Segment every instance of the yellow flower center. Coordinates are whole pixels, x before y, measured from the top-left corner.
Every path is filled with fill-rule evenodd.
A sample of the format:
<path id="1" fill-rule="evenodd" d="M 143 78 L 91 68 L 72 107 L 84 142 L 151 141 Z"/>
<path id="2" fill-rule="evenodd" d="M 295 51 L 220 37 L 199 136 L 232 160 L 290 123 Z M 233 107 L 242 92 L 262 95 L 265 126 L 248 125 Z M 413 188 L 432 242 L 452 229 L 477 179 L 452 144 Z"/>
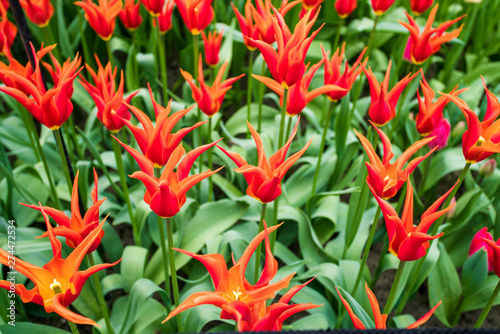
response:
<path id="1" fill-rule="evenodd" d="M 61 284 L 55 279 L 54 278 L 54 282 L 49 286 L 52 291 L 56 294 L 62 293 Z"/>
<path id="2" fill-rule="evenodd" d="M 234 300 L 236 300 L 234 301 L 239 300 L 240 295 L 242 295 L 242 292 L 240 292 L 240 288 L 238 287 L 236 291 L 233 290 Z"/>

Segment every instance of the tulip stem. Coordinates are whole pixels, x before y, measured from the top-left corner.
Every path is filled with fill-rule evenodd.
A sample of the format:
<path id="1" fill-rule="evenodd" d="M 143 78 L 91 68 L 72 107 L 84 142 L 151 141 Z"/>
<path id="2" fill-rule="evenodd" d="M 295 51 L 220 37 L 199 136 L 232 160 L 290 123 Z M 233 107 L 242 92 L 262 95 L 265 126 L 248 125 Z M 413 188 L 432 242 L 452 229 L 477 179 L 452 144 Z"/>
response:
<path id="1" fill-rule="evenodd" d="M 249 57 L 248 66 L 247 87 L 247 120 L 250 124 L 251 120 L 251 110 L 252 94 L 252 90 L 253 76 L 252 78 L 253 60 L 254 52 L 250 50 Z M 250 131 L 248 127 L 247 128 L 246 138 L 249 139 L 250 137 Z"/>
<path id="2" fill-rule="evenodd" d="M 123 192 L 123 199 L 125 200 L 130 220 L 132 226 L 135 243 L 140 246 L 141 245 L 140 238 L 140 232 L 138 227 L 135 221 L 134 216 L 133 209 L 130 200 L 128 187 L 126 181 L 126 177 L 123 164 L 122 156 L 119 144 L 116 140 L 112 140 L 112 144 L 115 157 L 117 170 L 118 172 Z"/>
<path id="3" fill-rule="evenodd" d="M 379 19 L 379 16 L 377 15 L 374 21 L 373 27 L 371 31 L 369 39 L 367 45 L 366 57 L 368 57 L 370 55 L 374 38 L 374 36 L 376 32 L 376 27 L 378 23 Z"/>
<path id="4" fill-rule="evenodd" d="M 212 177 L 207 178 L 209 179 L 209 183 L 208 196 L 208 202 L 212 202 L 213 192 L 213 181 Z M 209 116 L 208 125 L 208 139 L 207 143 L 211 142 L 212 122 L 212 118 L 213 117 Z M 212 170 L 213 149 L 210 149 L 210 152 L 208 152 L 208 165 L 210 170 Z"/>
<path id="5" fill-rule="evenodd" d="M 496 287 L 487 304 L 483 310 L 479 318 L 476 323 L 475 322 L 474 328 L 480 328 L 483 322 L 487 316 L 490 310 L 500 291 L 500 281 L 499 281 Z"/>
<path id="6" fill-rule="evenodd" d="M 114 334 L 114 330 L 111 324 L 107 305 L 105 301 L 98 275 L 99 274 L 95 273 L 92 275 L 95 284 L 97 296 L 99 301 L 102 313 L 106 324 L 107 332 L 109 334 Z M 92 268 L 95 264 L 92 253 L 88 253 L 87 256 L 88 261 L 90 265 Z"/>
<path id="7" fill-rule="evenodd" d="M 344 24 L 344 19 L 340 18 L 336 32 L 334 41 L 333 48 L 332 50 L 336 50 L 338 47 L 340 36 L 340 34 Z"/>
<path id="8" fill-rule="evenodd" d="M 172 283 L 172 287 L 174 298 L 174 303 L 177 308 L 180 304 L 178 284 L 176 272 L 175 257 L 173 247 L 173 239 L 172 222 L 172 218 L 168 217 L 166 219 L 167 234 L 168 242 L 169 258 L 171 275 Z M 177 316 L 178 332 L 181 333 L 182 331 L 182 324 L 180 316 Z"/>
<path id="9" fill-rule="evenodd" d="M 78 328 L 77 328 L 76 324 L 68 320 L 67 321 L 72 333 L 75 334 L 79 334 Z"/>
<path id="10" fill-rule="evenodd" d="M 314 177 L 311 195 L 312 196 L 315 194 L 321 163 L 323 153 L 326 140 L 326 136 L 329 128 L 332 112 L 334 107 L 334 103 L 332 103 L 329 99 L 329 106 L 325 121 L 322 137 L 320 146 L 320 150 L 318 155 L 318 159 L 315 172 Z"/>
<path id="11" fill-rule="evenodd" d="M 265 86 L 263 83 L 259 82 L 258 101 L 258 125 L 257 130 L 258 128 L 258 133 L 261 133 L 262 117 L 263 96 L 264 94 Z M 264 61 L 263 60 L 262 65 L 261 76 L 265 76 L 266 72 L 266 62 Z"/>
<path id="12" fill-rule="evenodd" d="M 258 247 L 257 245 L 256 256 L 254 281 L 255 283 L 258 281 L 260 269 L 261 248 L 261 243 L 259 243 Z M 265 218 L 267 207 L 267 203 L 262 203 L 262 207 L 258 233 L 262 232 L 263 228 L 263 222 Z"/>
<path id="13" fill-rule="evenodd" d="M 72 191 L 72 181 L 70 175 L 68 164 L 70 163 L 66 158 L 63 146 L 62 141 L 61 133 L 59 129 L 55 129 L 54 132 L 59 153 L 65 176 L 70 197 L 71 197 Z"/>
<path id="14" fill-rule="evenodd" d="M 284 139 L 289 138 L 290 134 L 291 127 L 293 116 L 289 116 L 291 117 L 288 117 L 287 126 L 285 133 Z"/>
<path id="15" fill-rule="evenodd" d="M 393 308 L 393 304 L 395 303 L 396 294 L 400 283 L 403 272 L 406 262 L 407 261 L 400 261 L 390 292 L 390 293 L 384 308 L 383 314 L 389 314 Z"/>
<path id="16" fill-rule="evenodd" d="M 110 42 L 109 40 L 105 42 L 106 46 L 107 53 L 109 64 L 110 62 L 112 68 L 113 64 L 112 53 L 111 49 Z"/>
<path id="17" fill-rule="evenodd" d="M 164 35 L 161 35 L 159 18 L 157 16 L 157 33 L 159 56 L 158 62 L 160 63 L 161 78 L 162 82 L 163 98 L 163 102 L 165 106 L 168 102 L 168 86 L 166 61 L 167 61 L 166 57 Z"/>
<path id="18" fill-rule="evenodd" d="M 381 209 L 379 205 L 378 207 L 374 217 L 368 238 L 365 247 L 361 264 L 360 269 L 357 276 L 353 290 L 352 295 L 355 295 L 356 292 L 362 277 L 363 269 L 366 264 L 367 260 L 373 240 L 376 230 L 379 217 L 381 213 Z"/>
<path id="19" fill-rule="evenodd" d="M 198 35 L 194 35 L 193 33 L 193 57 L 194 55 L 193 63 L 193 76 L 195 76 L 198 69 L 199 50 L 198 41 Z"/>

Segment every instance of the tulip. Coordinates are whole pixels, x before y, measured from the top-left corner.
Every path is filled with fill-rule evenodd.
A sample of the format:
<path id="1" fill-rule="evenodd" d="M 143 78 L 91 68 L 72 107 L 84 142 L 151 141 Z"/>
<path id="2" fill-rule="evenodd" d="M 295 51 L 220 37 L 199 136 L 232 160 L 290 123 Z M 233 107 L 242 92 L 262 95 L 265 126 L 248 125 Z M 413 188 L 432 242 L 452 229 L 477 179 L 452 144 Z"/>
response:
<path id="1" fill-rule="evenodd" d="M 129 120 L 131 117 L 127 107 L 123 102 L 128 104 L 131 100 L 138 92 L 131 94 L 123 101 L 123 90 L 124 84 L 123 71 L 121 71 L 120 82 L 117 90 L 115 86 L 115 82 L 117 67 L 113 72 L 110 61 L 104 69 L 96 55 L 98 70 L 97 74 L 88 64 L 85 65 L 95 84 L 92 85 L 82 77 L 80 81 L 82 85 L 92 97 L 97 107 L 97 117 L 110 132 L 118 132 L 125 124 L 122 119 Z"/>
<path id="2" fill-rule="evenodd" d="M 375 322 L 375 329 L 386 329 L 387 314 L 381 314 L 380 307 L 375 295 L 371 290 L 365 282 L 365 288 L 372 310 Z M 349 315 L 356 329 L 367 329 L 366 327 L 360 319 L 354 312 L 349 304 L 343 297 L 337 288 L 337 292 Z M 417 328 L 428 320 L 441 303 L 441 301 L 422 317 L 418 320 L 412 324 L 405 328 L 407 329 L 412 329 Z"/>
<path id="3" fill-rule="evenodd" d="M 375 15 L 380 16 L 386 12 L 392 5 L 395 1 L 396 0 L 371 0 L 371 2 L 372 8 L 375 14 Z"/>
<path id="4" fill-rule="evenodd" d="M 52 16 L 54 12 L 54 8 L 50 2 L 50 0 L 20 0 L 19 2 L 24 9 L 30 21 L 40 27 L 44 27 L 48 25 Z"/>
<path id="5" fill-rule="evenodd" d="M 429 137 L 435 138 L 427 144 L 431 149 L 437 148 L 437 150 L 440 150 L 447 146 L 451 130 L 451 126 L 449 121 L 447 119 L 443 118 L 434 128 Z"/>
<path id="6" fill-rule="evenodd" d="M 80 6 L 85 12 L 85 17 L 90 25 L 103 41 L 107 41 L 112 38 L 115 26 L 115 19 L 121 12 L 123 4 L 121 0 L 100 0 L 98 5 L 91 1 L 81 1 L 75 2 L 75 5 Z"/>
<path id="7" fill-rule="evenodd" d="M 185 24 L 188 29 L 193 35 L 197 35 L 201 33 L 210 23 L 214 17 L 214 11 L 211 5 L 213 0 L 174 0 Z"/>
<path id="8" fill-rule="evenodd" d="M 11 55 L 10 50 L 11 47 L 17 34 L 17 29 L 16 25 L 8 20 L 7 11 L 5 6 L 0 2 L 0 13 L 1 17 L 0 22 L 0 55 Z"/>
<path id="9" fill-rule="evenodd" d="M 206 84 L 203 77 L 203 68 L 202 57 L 201 54 L 198 62 L 199 72 L 198 81 L 201 87 L 197 87 L 192 75 L 181 69 L 181 74 L 190 86 L 192 90 L 192 98 L 198 103 L 198 107 L 205 114 L 210 117 L 217 113 L 220 109 L 222 103 L 226 93 L 231 89 L 234 82 L 244 76 L 245 74 L 222 81 L 223 76 L 228 63 L 227 61 L 222 65 L 217 74 L 211 87 Z"/>
<path id="10" fill-rule="evenodd" d="M 487 227 L 484 227 L 475 234 L 471 242 L 469 250 L 469 257 L 478 251 L 482 249 L 487 252 L 488 264 L 488 271 L 492 271 L 494 262 L 494 252 L 492 248 L 485 240 L 489 240 L 494 243 L 493 235 L 487 231 Z M 499 244 L 498 240 L 496 244 Z"/>
<path id="11" fill-rule="evenodd" d="M 276 51 L 271 45 L 259 40 L 250 39 L 260 50 L 274 79 L 285 88 L 289 88 L 296 83 L 303 77 L 306 67 L 304 63 L 305 57 L 312 41 L 323 25 L 319 29 L 312 33 L 310 37 L 307 37 L 317 18 L 319 12 L 310 20 L 311 12 L 309 12 L 298 22 L 292 35 L 282 16 L 276 9 L 273 9 L 276 15 L 272 19 L 272 21 L 278 47 Z"/>
<path id="12" fill-rule="evenodd" d="M 409 23 L 399 21 L 399 23 L 409 30 L 410 34 L 405 53 L 409 53 L 411 61 L 416 64 L 422 64 L 432 55 L 439 51 L 441 47 L 441 45 L 458 37 L 464 25 L 450 33 L 445 34 L 445 31 L 453 24 L 465 17 L 465 15 L 459 17 L 453 20 L 447 21 L 443 23 L 436 28 L 432 28 L 432 27 L 439 5 L 437 4 L 431 11 L 424 29 L 421 33 L 420 28 L 413 18 L 407 13 L 406 13 Z"/>
<path id="13" fill-rule="evenodd" d="M 480 167 L 479 171 L 479 175 L 483 177 L 491 177 L 494 173 L 497 168 L 497 163 L 495 159 L 490 159 Z"/>
<path id="14" fill-rule="evenodd" d="M 341 64 L 344 59 L 345 47 L 345 43 L 344 41 L 341 51 L 337 48 L 331 59 L 328 58 L 328 54 L 321 45 L 323 56 L 325 62 L 324 83 L 326 85 L 335 85 L 345 89 L 345 91 L 331 91 L 325 94 L 332 101 L 337 101 L 344 97 L 352 87 L 353 84 L 361 72 L 362 70 L 359 66 L 361 65 L 366 66 L 368 59 L 367 57 L 362 63 L 361 61 L 367 49 L 365 47 L 351 68 L 346 59 L 343 75 L 341 72 Z"/>
<path id="15" fill-rule="evenodd" d="M 54 82 L 53 88 L 47 90 L 42 81 L 39 56 L 34 56 L 35 62 L 35 69 L 30 79 L 16 72 L 2 72 L 2 76 L 11 83 L 11 87 L 0 87 L 0 91 L 4 92 L 14 98 L 20 103 L 41 123 L 52 130 L 56 130 L 60 128 L 65 121 L 70 117 L 73 107 L 70 99 L 73 92 L 73 81 L 80 71 L 80 57 L 77 55 L 73 61 L 67 60 L 62 66 L 56 61 L 53 68 L 48 65 L 44 66 L 49 69 Z M 33 54 L 35 54 L 33 46 Z"/>
<path id="16" fill-rule="evenodd" d="M 434 1 L 435 0 L 410 0 L 410 6 L 413 13 L 418 16 L 422 14 L 426 11 L 433 5 Z"/>
<path id="17" fill-rule="evenodd" d="M 414 159 L 408 163 L 406 168 L 403 167 L 412 155 L 428 143 L 434 138 L 427 138 L 417 141 L 412 145 L 393 163 L 390 162 L 394 155 L 392 151 L 391 143 L 385 133 L 372 124 L 380 136 L 383 146 L 383 160 L 381 161 L 371 144 L 363 135 L 354 130 L 367 154 L 370 162 L 366 162 L 368 173 L 367 181 L 369 185 L 379 197 L 386 199 L 393 198 L 409 177 L 409 176 L 418 165 L 422 161 L 430 155 L 435 149 L 435 148 L 425 155 Z"/>
<path id="18" fill-rule="evenodd" d="M 413 75 L 409 74 L 395 85 L 389 92 L 388 88 L 390 77 L 390 73 L 392 61 L 390 61 L 383 81 L 380 84 L 369 66 L 368 71 L 363 64 L 361 65 L 369 81 L 371 96 L 371 103 L 368 112 L 371 120 L 378 126 L 383 126 L 395 117 L 396 113 L 395 108 L 401 94 L 410 81 L 418 75 L 422 71 L 420 70 Z"/>
<path id="19" fill-rule="evenodd" d="M 173 27 L 172 22 L 172 13 L 174 8 L 174 4 L 173 0 L 167 0 L 162 8 L 162 9 L 159 16 L 158 17 L 159 26 L 161 35 L 162 34 L 164 34 L 168 31 Z M 157 20 L 153 20 L 153 25 L 155 25 Z"/>
<path id="20" fill-rule="evenodd" d="M 119 14 L 119 19 L 127 29 L 132 31 L 137 29 L 141 25 L 142 21 L 142 17 L 140 14 L 140 2 L 134 3 L 135 0 L 126 0 L 123 8 Z"/>
<path id="21" fill-rule="evenodd" d="M 223 34 L 222 30 L 220 33 L 216 32 L 209 33 L 207 37 L 203 31 L 202 35 L 204 43 L 205 53 L 205 60 L 208 66 L 216 66 L 219 62 L 220 58 L 219 55 Z"/>
<path id="22" fill-rule="evenodd" d="M 94 168 L 94 181 L 95 185 L 91 195 L 93 204 L 87 211 L 82 219 L 79 206 L 78 187 L 78 170 L 73 183 L 73 188 L 71 200 L 71 217 L 66 216 L 63 211 L 57 210 L 53 208 L 44 206 L 29 205 L 22 203 L 21 204 L 27 207 L 40 211 L 42 210 L 56 222 L 58 226 L 52 229 L 54 236 L 61 236 L 66 238 L 66 244 L 73 249 L 77 248 L 99 224 L 99 208 L 106 199 L 98 200 L 98 177 Z M 101 231 L 97 236 L 94 241 L 88 249 L 87 254 L 92 253 L 99 246 L 105 231 Z M 39 237 L 45 237 L 49 236 L 49 232 L 45 232 Z"/>
<path id="23" fill-rule="evenodd" d="M 151 16 L 156 17 L 160 15 L 164 6 L 165 0 L 141 0 L 141 1 L 148 12 Z"/>
<path id="24" fill-rule="evenodd" d="M 168 218 L 175 216 L 186 201 L 186 192 L 198 183 L 219 171 L 222 167 L 214 171 L 209 170 L 199 174 L 188 176 L 194 162 L 200 155 L 208 149 L 217 144 L 217 141 L 213 143 L 201 146 L 191 151 L 186 155 L 181 142 L 172 153 L 160 177 L 156 178 L 154 175 L 154 171 L 150 173 L 146 173 L 142 171 L 135 172 L 129 177 L 138 179 L 143 182 L 147 189 L 143 199 L 159 217 Z"/>
<path id="25" fill-rule="evenodd" d="M 274 201 L 281 193 L 281 182 L 286 173 L 292 166 L 304 153 L 312 142 L 312 139 L 298 152 L 286 159 L 287 152 L 296 133 L 300 118 L 299 118 L 288 140 L 283 147 L 268 160 L 265 154 L 262 141 L 260 136 L 250 123 L 246 122 L 257 146 L 258 166 L 249 165 L 243 157 L 236 153 L 228 151 L 217 145 L 238 167 L 235 171 L 243 174 L 248 184 L 246 194 L 264 203 L 268 203 Z"/>
<path id="26" fill-rule="evenodd" d="M 77 271 L 85 255 L 101 233 L 105 219 L 92 230 L 88 235 L 64 260 L 61 256 L 62 244 L 56 237 L 44 208 L 40 206 L 40 210 L 44 217 L 53 253 L 53 259 L 42 267 L 35 266 L 13 256 L 5 250 L 0 249 L 0 263 L 20 273 L 33 282 L 34 287 L 29 290 L 22 284 L 15 284 L 15 293 L 21 297 L 23 303 L 32 302 L 43 306 L 47 313 L 55 312 L 69 321 L 80 324 L 99 326 L 95 321 L 73 312 L 67 308 L 80 294 L 85 283 L 89 277 L 100 270 L 104 270 L 119 263 L 122 259 L 112 264 L 102 264 L 90 267 L 84 271 Z M 0 279 L 0 287 L 9 290 L 11 285 L 10 281 Z"/>
<path id="27" fill-rule="evenodd" d="M 402 217 L 400 218 L 394 208 L 387 202 L 378 196 L 377 192 L 368 184 L 375 198 L 379 204 L 383 214 L 389 238 L 389 252 L 403 261 L 415 261 L 425 256 L 427 250 L 430 246 L 429 241 L 441 237 L 443 233 L 433 236 L 428 235 L 427 232 L 431 225 L 440 217 L 453 208 L 451 205 L 437 212 L 437 208 L 442 204 L 458 183 L 458 180 L 453 187 L 436 201 L 422 214 L 421 221 L 417 226 L 414 226 L 413 209 L 413 189 L 410 179 L 408 179 L 406 197 Z"/>
<path id="28" fill-rule="evenodd" d="M 309 87 L 316 71 L 323 64 L 323 58 L 320 62 L 312 66 L 302 78 L 297 83 L 290 87 L 289 92 L 287 95 L 286 113 L 291 117 L 299 114 L 306 106 L 309 102 L 318 96 L 324 94 L 328 94 L 337 95 L 347 93 L 348 90 L 335 85 L 325 85 L 308 92 Z M 277 93 L 280 97 L 280 104 L 283 105 L 284 87 L 277 82 L 270 78 L 254 75 L 253 77 L 265 84 L 268 87 Z"/>
<path id="29" fill-rule="evenodd" d="M 306 10 L 311 10 L 318 7 L 324 0 L 302 0 L 302 7 Z"/>
<path id="30" fill-rule="evenodd" d="M 349 16 L 357 7 L 357 0 L 336 0 L 335 3 L 335 8 L 340 18 L 344 19 L 345 18 Z"/>

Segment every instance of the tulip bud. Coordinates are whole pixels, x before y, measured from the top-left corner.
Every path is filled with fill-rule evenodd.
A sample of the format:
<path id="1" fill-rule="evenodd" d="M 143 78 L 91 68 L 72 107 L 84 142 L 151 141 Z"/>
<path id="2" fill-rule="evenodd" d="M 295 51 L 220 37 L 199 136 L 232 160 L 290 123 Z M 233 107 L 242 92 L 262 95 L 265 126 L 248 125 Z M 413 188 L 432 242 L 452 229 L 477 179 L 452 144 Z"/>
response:
<path id="1" fill-rule="evenodd" d="M 433 130 L 429 136 L 430 137 L 435 137 L 432 141 L 428 143 L 428 145 L 431 149 L 437 146 L 439 150 L 447 146 L 448 140 L 450 135 L 451 127 L 450 123 L 447 119 L 443 118 L 437 125 Z"/>
<path id="2" fill-rule="evenodd" d="M 492 176 L 497 167 L 497 163 L 495 159 L 490 159 L 480 167 L 479 171 L 479 175 L 483 177 L 488 177 Z"/>
<path id="3" fill-rule="evenodd" d="M 456 211 L 456 200 L 455 196 L 454 196 L 451 201 L 449 205 L 453 207 L 445 214 L 446 219 L 449 219 L 453 217 Z"/>
<path id="4" fill-rule="evenodd" d="M 466 128 L 465 122 L 463 121 L 459 121 L 455 127 L 454 127 L 452 132 L 451 135 L 453 138 L 461 136 L 464 132 Z"/>

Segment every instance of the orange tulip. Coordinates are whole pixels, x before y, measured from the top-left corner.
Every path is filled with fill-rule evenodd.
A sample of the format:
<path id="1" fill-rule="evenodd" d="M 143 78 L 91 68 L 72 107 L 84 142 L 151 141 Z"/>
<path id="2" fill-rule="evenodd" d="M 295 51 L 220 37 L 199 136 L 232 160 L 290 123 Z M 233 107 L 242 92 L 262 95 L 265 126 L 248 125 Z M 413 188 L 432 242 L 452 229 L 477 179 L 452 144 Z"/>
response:
<path id="1" fill-rule="evenodd" d="M 17 29 L 16 25 L 8 20 L 7 11 L 3 3 L 0 3 L 0 16 L 1 14 L 0 23 L 0 55 L 10 55 L 10 49 L 12 45 L 17 34 Z"/>
<path id="2" fill-rule="evenodd" d="M 226 93 L 231 89 L 234 82 L 244 76 L 244 74 L 222 81 L 223 76 L 228 63 L 227 61 L 221 66 L 213 83 L 212 88 L 205 83 L 203 76 L 203 70 L 202 55 L 200 54 L 198 63 L 199 69 L 198 81 L 201 87 L 197 86 L 191 74 L 181 69 L 181 74 L 190 86 L 192 90 L 192 97 L 197 103 L 200 110 L 208 116 L 211 117 L 219 111 Z"/>
<path id="3" fill-rule="evenodd" d="M 82 77 L 80 81 L 82 85 L 92 97 L 97 107 L 97 117 L 110 132 L 118 132 L 125 124 L 122 119 L 129 120 L 131 117 L 127 107 L 123 102 L 130 103 L 131 100 L 138 92 L 131 94 L 123 101 L 123 89 L 124 85 L 123 70 L 121 73 L 119 86 L 116 90 L 115 82 L 117 67 L 113 72 L 110 62 L 103 68 L 96 54 L 96 59 L 98 67 L 97 73 L 86 63 L 86 67 L 94 82 L 94 86 Z"/>
<path id="4" fill-rule="evenodd" d="M 148 12 L 151 16 L 156 17 L 160 15 L 165 3 L 165 0 L 141 0 L 141 1 Z"/>
<path id="5" fill-rule="evenodd" d="M 129 177 L 138 179 L 143 182 L 147 190 L 144 197 L 144 201 L 149 204 L 151 209 L 159 216 L 164 218 L 175 216 L 186 201 L 186 194 L 192 187 L 206 178 L 218 172 L 222 167 L 213 171 L 209 170 L 199 174 L 188 176 L 194 161 L 204 152 L 218 142 L 216 142 L 199 147 L 186 154 L 181 142 L 172 153 L 160 177 L 156 178 L 153 173 L 147 173 L 140 171 L 134 173 Z"/>
<path id="6" fill-rule="evenodd" d="M 100 327 L 94 321 L 71 311 L 67 308 L 79 295 L 87 279 L 95 273 L 115 265 L 122 259 L 112 264 L 101 264 L 93 266 L 83 271 L 78 271 L 82 260 L 101 232 L 105 219 L 99 224 L 95 228 L 69 255 L 65 260 L 61 256 L 61 242 L 56 238 L 48 217 L 41 205 L 40 210 L 44 217 L 53 253 L 53 259 L 42 267 L 35 266 L 11 255 L 6 250 L 0 249 L 0 263 L 6 266 L 10 266 L 12 270 L 16 271 L 27 277 L 35 286 L 29 290 L 22 284 L 15 284 L 15 293 L 21 297 L 23 303 L 32 302 L 43 306 L 47 313 L 55 312 L 69 321 L 80 324 L 86 324 Z M 0 288 L 10 289 L 11 282 L 6 280 L 0 280 Z"/>
<path id="7" fill-rule="evenodd" d="M 357 7 L 357 0 L 336 0 L 335 3 L 335 8 L 340 18 L 344 19 L 345 18 L 349 16 Z"/>
<path id="8" fill-rule="evenodd" d="M 249 165 L 238 153 L 228 151 L 217 145 L 238 167 L 235 171 L 243 174 L 248 184 L 246 194 L 264 203 L 268 203 L 274 201 L 281 193 L 281 182 L 286 173 L 292 166 L 303 154 L 307 149 L 311 143 L 312 139 L 307 143 L 303 149 L 286 159 L 287 152 L 296 133 L 300 118 L 299 118 L 289 139 L 281 149 L 268 159 L 265 154 L 262 141 L 259 135 L 250 123 L 247 122 L 248 126 L 256 144 L 258 157 L 258 166 Z"/>
<path id="9" fill-rule="evenodd" d="M 422 64 L 432 55 L 439 51 L 441 47 L 441 45 L 458 37 L 464 25 L 450 33 L 445 34 L 445 31 L 453 24 L 465 17 L 465 14 L 453 20 L 447 21 L 443 23 L 436 28 L 432 28 L 433 23 L 438 9 L 439 4 L 437 4 L 431 11 L 424 29 L 421 33 L 420 28 L 413 18 L 407 13 L 406 13 L 409 23 L 399 21 L 399 23 L 409 30 L 410 36 L 405 51 L 404 59 L 409 59 L 416 64 Z"/>
<path id="10" fill-rule="evenodd" d="M 126 28 L 132 31 L 136 29 L 141 25 L 142 21 L 142 17 L 140 14 L 140 1 L 134 4 L 134 0 L 126 0 L 123 8 L 119 14 L 119 18 L 123 24 Z"/>
<path id="11" fill-rule="evenodd" d="M 219 62 L 220 59 L 219 54 L 223 35 L 223 31 L 219 32 L 216 31 L 209 33 L 207 37 L 203 31 L 202 35 L 204 43 L 205 55 L 205 60 L 208 66 L 216 66 Z"/>
<path id="12" fill-rule="evenodd" d="M 395 109 L 401 94 L 410 81 L 418 75 L 423 70 L 420 70 L 413 75 L 409 74 L 395 85 L 389 92 L 388 88 L 392 61 L 390 61 L 383 81 L 380 84 L 369 66 L 368 71 L 363 64 L 362 67 L 369 81 L 371 96 L 371 103 L 368 112 L 371 120 L 378 126 L 383 126 L 395 117 L 396 113 L 396 109 Z"/>
<path id="13" fill-rule="evenodd" d="M 381 161 L 371 144 L 363 135 L 354 130 L 367 154 L 370 162 L 365 162 L 368 172 L 367 182 L 377 195 L 384 199 L 392 198 L 407 180 L 409 176 L 418 165 L 422 161 L 430 155 L 435 149 L 435 148 L 424 156 L 416 158 L 409 162 L 406 168 L 403 167 L 412 155 L 416 153 L 421 148 L 433 140 L 433 137 L 423 139 L 416 142 L 412 145 L 393 163 L 390 162 L 394 156 L 391 144 L 386 134 L 372 123 L 374 128 L 380 136 L 383 146 L 383 160 Z"/>
<path id="14" fill-rule="evenodd" d="M 212 7 L 212 0 L 174 0 L 185 24 L 188 29 L 193 35 L 197 35 L 201 33 L 210 23 L 214 17 L 214 11 Z"/>
<path id="15" fill-rule="evenodd" d="M 30 21 L 40 27 L 44 27 L 48 25 L 52 16 L 54 12 L 54 8 L 50 2 L 50 0 L 21 0 L 19 1 Z"/>
<path id="16" fill-rule="evenodd" d="M 374 294 L 365 282 L 365 288 L 372 310 L 375 322 L 375 329 L 386 329 L 387 314 L 381 314 L 379 304 Z M 348 302 L 344 299 L 342 295 L 336 287 L 337 292 L 349 315 L 356 329 L 367 329 L 366 327 L 356 314 L 354 312 Z M 405 328 L 410 329 L 417 328 L 428 320 L 441 303 L 441 301 L 422 317 L 418 320 Z"/>
<path id="17" fill-rule="evenodd" d="M 122 10 L 123 4 L 121 0 L 100 0 L 98 5 L 90 0 L 88 1 L 81 1 L 75 2 L 75 5 L 80 6 L 85 12 L 85 18 L 102 40 L 107 41 L 112 37 L 115 26 L 115 20 Z"/>

